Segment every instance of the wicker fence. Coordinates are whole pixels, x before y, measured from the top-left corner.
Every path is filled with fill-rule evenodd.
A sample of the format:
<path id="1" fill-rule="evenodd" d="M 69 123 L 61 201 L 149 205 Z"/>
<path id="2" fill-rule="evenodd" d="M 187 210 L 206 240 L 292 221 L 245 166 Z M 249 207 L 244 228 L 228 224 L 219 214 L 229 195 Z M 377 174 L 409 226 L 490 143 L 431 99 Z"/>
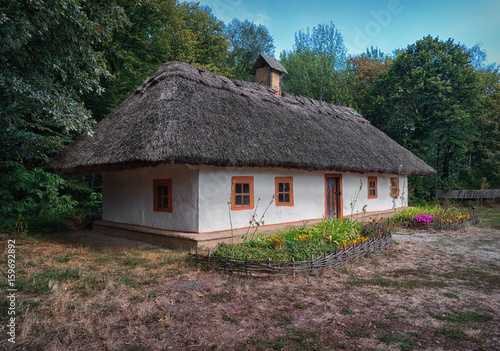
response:
<path id="1" fill-rule="evenodd" d="M 398 224 L 399 228 L 410 229 L 422 229 L 426 230 L 431 229 L 435 230 L 450 229 L 454 230 L 466 227 L 468 225 L 474 225 L 480 222 L 478 215 L 473 215 L 471 218 L 458 220 L 459 221 L 443 220 L 441 219 L 433 221 L 429 224 L 422 223 L 415 220 L 413 223 L 402 223 Z"/>
<path id="2" fill-rule="evenodd" d="M 209 250 L 208 255 L 201 255 L 198 251 L 189 253 L 189 257 L 195 265 L 202 269 L 209 269 L 235 275 L 256 278 L 269 278 L 282 276 L 311 275 L 326 269 L 333 267 L 340 267 L 358 258 L 377 251 L 390 245 L 392 241 L 392 237 L 389 232 L 388 234 L 370 240 L 360 244 L 343 248 L 328 255 L 324 254 L 317 257 L 312 256 L 310 261 L 296 261 L 292 260 L 288 261 L 262 260 L 255 260 L 213 256 Z M 459 221 L 445 221 L 443 220 L 435 221 L 430 224 L 423 224 L 416 221 L 411 224 L 398 223 L 400 228 L 427 229 L 458 229 L 470 224 L 474 225 L 479 222 L 479 217 L 475 215 L 468 219 L 463 219 Z"/>
<path id="3" fill-rule="evenodd" d="M 357 245 L 345 247 L 328 255 L 325 254 L 317 257 L 312 256 L 310 261 L 275 261 L 270 259 L 266 260 L 253 260 L 213 256 L 209 251 L 208 255 L 200 255 L 197 250 L 196 253 L 191 252 L 189 255 L 195 265 L 203 269 L 210 269 L 215 270 L 229 274 L 255 278 L 269 278 L 283 276 L 310 275 L 332 267 L 339 267 L 358 258 L 379 250 L 390 245 L 392 240 L 391 234 L 388 234 Z"/>

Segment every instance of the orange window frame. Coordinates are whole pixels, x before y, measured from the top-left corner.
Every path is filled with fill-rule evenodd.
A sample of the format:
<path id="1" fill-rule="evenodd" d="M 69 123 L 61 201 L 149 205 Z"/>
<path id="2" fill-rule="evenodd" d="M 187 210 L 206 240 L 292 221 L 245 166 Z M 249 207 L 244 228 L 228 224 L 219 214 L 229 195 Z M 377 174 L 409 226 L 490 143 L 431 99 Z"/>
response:
<path id="1" fill-rule="evenodd" d="M 368 177 L 368 199 L 373 199 L 378 197 L 378 186 L 377 177 Z M 373 192 L 371 191 L 372 189 L 373 191 Z M 373 187 L 372 185 L 373 183 Z"/>
<path id="2" fill-rule="evenodd" d="M 275 177 L 275 206 L 294 206 L 293 187 L 293 177 Z M 282 202 L 278 201 L 280 200 L 280 194 L 284 201 Z M 283 184 L 283 188 L 281 190 L 279 184 Z M 285 201 L 287 194 L 289 201 L 287 202 Z M 289 184 L 287 190 L 285 184 Z"/>
<path id="3" fill-rule="evenodd" d="M 153 179 L 153 210 L 157 212 L 172 212 L 172 179 Z M 166 201 L 167 206 L 164 206 Z"/>
<path id="4" fill-rule="evenodd" d="M 396 198 L 400 197 L 399 196 L 399 177 L 391 177 L 390 180 L 390 193 L 391 197 Z"/>
<path id="5" fill-rule="evenodd" d="M 245 210 L 254 208 L 254 181 L 253 176 L 233 176 L 231 179 L 231 210 Z M 246 197 L 248 200 L 248 204 L 245 204 Z"/>

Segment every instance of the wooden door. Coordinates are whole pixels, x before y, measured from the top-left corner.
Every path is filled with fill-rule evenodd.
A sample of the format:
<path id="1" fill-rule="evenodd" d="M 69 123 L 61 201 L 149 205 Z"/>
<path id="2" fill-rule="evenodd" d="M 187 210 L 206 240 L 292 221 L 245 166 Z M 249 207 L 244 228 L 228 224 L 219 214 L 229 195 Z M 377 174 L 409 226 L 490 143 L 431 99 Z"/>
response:
<path id="1" fill-rule="evenodd" d="M 336 218 L 342 218 L 341 211 L 342 205 L 341 180 L 341 176 L 328 176 L 328 174 L 325 178 L 326 186 L 326 215 L 327 219 Z"/>

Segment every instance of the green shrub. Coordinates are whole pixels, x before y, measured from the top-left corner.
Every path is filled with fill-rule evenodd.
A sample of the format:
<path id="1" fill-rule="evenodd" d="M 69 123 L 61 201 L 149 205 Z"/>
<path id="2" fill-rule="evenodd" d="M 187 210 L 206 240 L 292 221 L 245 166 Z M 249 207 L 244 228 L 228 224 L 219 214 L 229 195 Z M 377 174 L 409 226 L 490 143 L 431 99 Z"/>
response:
<path id="1" fill-rule="evenodd" d="M 91 192 L 90 187 L 85 184 L 85 179 L 65 179 L 55 174 L 46 172 L 39 168 L 35 168 L 31 170 L 26 169 L 23 164 L 12 162 L 0 162 L 0 175 L 2 179 L 0 186 L 0 231 L 7 232 L 17 232 L 42 233 L 63 232 L 71 229 L 65 219 L 73 216 L 83 217 L 88 213 L 101 213 L 102 194 L 98 192 Z M 76 194 L 80 202 L 76 201 L 72 194 Z M 24 225 L 21 229 L 18 224 Z"/>
<path id="2" fill-rule="evenodd" d="M 0 185 L 0 195 L 2 199 L 0 206 L 0 217 L 6 218 L 11 217 L 16 218 L 20 214 L 27 216 L 40 216 L 54 218 L 61 218 L 68 217 L 73 214 L 74 209 L 77 204 L 69 194 L 60 195 L 59 190 L 65 185 L 65 180 L 59 176 L 54 174 L 48 173 L 39 168 L 35 168 L 29 172 L 22 164 L 11 162 L 4 162 L 0 164 L 0 173 L 3 179 Z"/>
<path id="3" fill-rule="evenodd" d="M 65 219 L 61 218 L 55 218 L 39 217 L 36 216 L 32 217 L 28 217 L 26 221 L 27 223 L 27 228 L 30 234 L 41 234 L 62 233 L 71 230 L 71 227 Z"/>

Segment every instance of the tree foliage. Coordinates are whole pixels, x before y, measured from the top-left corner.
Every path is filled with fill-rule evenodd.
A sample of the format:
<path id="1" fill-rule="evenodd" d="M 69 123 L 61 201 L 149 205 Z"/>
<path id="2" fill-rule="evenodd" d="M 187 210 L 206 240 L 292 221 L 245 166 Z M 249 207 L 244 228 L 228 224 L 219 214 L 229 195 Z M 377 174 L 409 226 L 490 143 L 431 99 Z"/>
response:
<path id="1" fill-rule="evenodd" d="M 412 151 L 429 164 L 435 167 L 438 173 L 439 189 L 461 188 L 471 172 L 472 152 L 479 135 L 477 124 L 480 111 L 480 91 L 477 76 L 470 62 L 470 56 L 463 46 L 454 43 L 452 39 L 444 41 L 428 36 L 409 46 L 398 54 L 392 63 L 388 72 L 380 74 L 370 92 L 370 100 L 367 116 L 373 124 L 384 131 L 399 143 Z M 431 194 L 432 184 L 426 186 L 427 193 Z"/>
<path id="2" fill-rule="evenodd" d="M 175 0 L 151 0 L 138 2 L 134 1 L 119 0 L 118 4 L 122 8 L 127 20 L 122 27 L 118 28 L 113 34 L 111 42 L 107 45 L 102 46 L 102 51 L 111 74 L 102 83 L 106 91 L 102 94 L 93 93 L 85 95 L 85 101 L 93 112 L 96 119 L 100 120 L 129 95 L 149 76 L 153 75 L 162 64 L 169 61 L 182 61 L 206 68 L 218 74 L 228 75 L 226 64 L 228 42 L 223 32 L 223 23 L 213 16 L 209 8 L 200 8 L 198 4 L 181 3 L 177 4 Z"/>
<path id="3" fill-rule="evenodd" d="M 341 105 L 349 105 L 351 101 L 348 90 L 346 66 L 347 53 L 341 33 L 332 22 L 328 24 L 320 24 L 312 29 L 295 33 L 295 41 L 293 50 L 281 52 L 281 62 L 290 74 L 283 76 L 284 90 L 295 94 L 308 96 L 318 100 L 330 102 Z"/>
<path id="4" fill-rule="evenodd" d="M 231 67 L 231 76 L 236 79 L 240 79 L 248 81 L 255 81 L 255 76 L 248 74 L 260 54 L 272 57 L 274 54 L 275 47 L 273 43 L 273 39 L 266 26 L 245 20 L 244 21 L 234 18 L 231 22 L 227 24 L 224 31 L 228 37 L 229 43 L 229 50 L 227 62 L 228 66 Z"/>
<path id="5" fill-rule="evenodd" d="M 496 189 L 500 189 L 500 71 L 499 67 L 490 66 L 490 67 L 477 72 L 481 84 L 482 98 L 482 114 L 478 121 L 478 126 L 480 134 L 474 152 L 474 159 L 477 160 L 473 169 L 473 188 L 478 189 L 487 185 L 492 188 Z"/>
<path id="6" fill-rule="evenodd" d="M 377 77 L 383 73 L 387 73 L 392 62 L 392 58 L 385 54 L 379 49 L 371 47 L 365 53 L 355 56 L 348 57 L 348 68 L 351 79 L 349 80 L 350 84 L 350 92 L 353 98 L 353 105 L 362 115 L 366 109 L 369 104 L 367 100 L 367 92 L 375 83 Z"/>
<path id="7" fill-rule="evenodd" d="M 13 162 L 5 162 L 0 165 L 0 171 L 3 175 L 2 183 L 0 185 L 0 193 L 2 200 L 0 207 L 0 217 L 6 218 L 11 217 L 15 217 L 19 214 L 27 216 L 44 216 L 52 218 L 59 217 L 65 217 L 73 214 L 73 210 L 77 204 L 69 194 L 60 194 L 60 190 L 65 186 L 65 180 L 54 174 L 48 173 L 39 168 L 35 168 L 31 170 L 27 170 L 22 164 Z"/>
<path id="8" fill-rule="evenodd" d="M 174 0 L 125 1 L 121 0 L 100 1 L 96 0 L 20 0 L 2 2 L 0 9 L 0 118 L 0 174 L 2 181 L 2 215 L 21 213 L 32 216 L 64 216 L 77 211 L 75 197 L 80 200 L 80 208 L 97 208 L 99 199 L 88 184 L 90 177 L 69 180 L 44 172 L 40 167 L 82 132 L 90 132 L 95 118 L 101 119 L 165 62 L 176 60 L 189 62 L 227 76 L 226 60 L 228 43 L 223 32 L 223 23 L 217 20 L 208 8 L 200 8 L 198 4 L 178 3 Z"/>
<path id="9" fill-rule="evenodd" d="M 84 93 L 101 91 L 100 79 L 108 74 L 103 54 L 95 48 L 108 43 L 114 30 L 119 27 L 124 17 L 120 8 L 113 2 L 67 0 L 37 1 L 18 0 L 4 1 L 0 13 L 0 34 L 2 38 L 0 42 L 0 125 L 1 135 L 0 147 L 2 151 L 0 161 L 11 160 L 21 162 L 29 166 L 38 165 L 46 161 L 53 152 L 61 149 L 68 140 L 69 133 L 79 133 L 83 131 L 89 131 L 92 125 L 92 114 L 82 103 L 81 97 Z"/>

